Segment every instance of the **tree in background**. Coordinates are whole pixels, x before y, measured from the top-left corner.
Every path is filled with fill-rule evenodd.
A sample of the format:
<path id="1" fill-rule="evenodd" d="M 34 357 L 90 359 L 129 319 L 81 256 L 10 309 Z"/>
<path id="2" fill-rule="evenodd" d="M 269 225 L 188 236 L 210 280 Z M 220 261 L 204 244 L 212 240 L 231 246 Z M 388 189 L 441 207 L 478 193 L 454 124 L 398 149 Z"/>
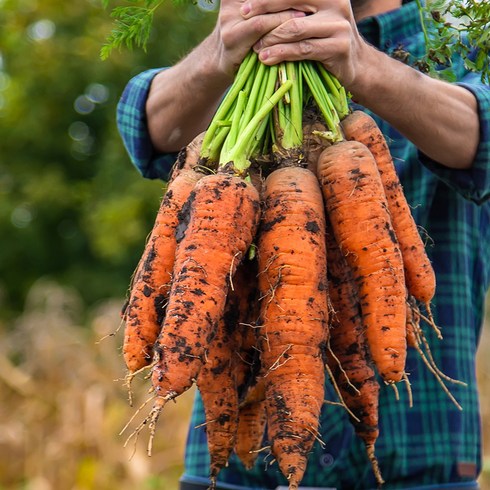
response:
<path id="1" fill-rule="evenodd" d="M 146 68 L 170 65 L 180 58 L 206 34 L 214 22 L 213 15 L 202 11 L 192 5 L 173 8 L 172 1 L 156 15 L 147 53 L 141 50 L 113 52 L 109 60 L 101 61 L 98 54 L 113 23 L 108 12 L 102 9 L 100 0 L 82 0 L 76 3 L 53 0 L 0 0 L 0 149 L 0 303 L 2 315 L 14 314 L 22 308 L 26 292 L 37 279 L 46 276 L 76 288 L 89 305 L 101 298 L 124 295 L 132 272 L 140 255 L 146 235 L 150 229 L 162 194 L 162 182 L 145 182 L 131 165 L 117 132 L 115 117 L 117 100 L 130 77 Z"/>

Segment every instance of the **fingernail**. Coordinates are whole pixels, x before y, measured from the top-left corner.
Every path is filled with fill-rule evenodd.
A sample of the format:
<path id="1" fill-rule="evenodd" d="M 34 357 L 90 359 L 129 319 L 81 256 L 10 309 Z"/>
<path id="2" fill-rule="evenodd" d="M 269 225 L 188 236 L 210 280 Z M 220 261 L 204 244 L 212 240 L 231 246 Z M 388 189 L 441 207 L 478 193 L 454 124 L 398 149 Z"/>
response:
<path id="1" fill-rule="evenodd" d="M 260 40 L 256 42 L 253 47 L 254 51 L 258 53 L 261 50 L 262 46 L 262 41 Z"/>
<path id="2" fill-rule="evenodd" d="M 304 17 L 306 14 L 304 12 L 300 11 L 294 11 L 293 14 L 294 17 Z"/>
<path id="3" fill-rule="evenodd" d="M 249 3 L 244 3 L 240 9 L 241 14 L 244 15 L 244 16 L 249 14 L 251 10 L 251 7 Z"/>
<path id="4" fill-rule="evenodd" d="M 264 50 L 260 52 L 259 56 L 260 60 L 264 61 L 268 59 L 270 54 L 269 50 Z"/>

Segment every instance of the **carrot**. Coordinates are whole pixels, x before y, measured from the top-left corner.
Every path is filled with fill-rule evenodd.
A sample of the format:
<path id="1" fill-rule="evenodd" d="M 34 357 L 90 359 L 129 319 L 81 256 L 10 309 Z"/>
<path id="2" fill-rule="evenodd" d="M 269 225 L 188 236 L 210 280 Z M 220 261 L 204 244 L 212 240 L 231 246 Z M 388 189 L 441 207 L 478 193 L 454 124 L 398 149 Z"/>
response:
<path id="1" fill-rule="evenodd" d="M 123 351 L 125 362 L 130 374 L 134 373 L 151 363 L 153 355 L 153 346 L 159 334 L 167 300 L 173 268 L 176 245 L 175 233 L 179 223 L 179 213 L 195 185 L 203 174 L 194 170 L 198 155 L 194 148 L 202 139 L 201 134 L 185 150 L 179 153 L 184 167 L 171 181 L 161 202 L 154 225 L 146 244 L 145 249 L 137 267 L 131 286 L 129 299 L 123 313 L 125 328 Z"/>
<path id="2" fill-rule="evenodd" d="M 246 260 L 242 262 L 235 275 L 232 282 L 233 291 L 229 293 L 238 297 L 238 303 L 236 325 L 234 333 L 234 341 L 236 346 L 236 350 L 233 354 L 233 371 L 240 402 L 242 402 L 250 386 L 254 384 L 256 375 L 258 371 L 259 357 L 259 352 L 257 346 L 257 342 L 256 327 L 259 315 L 258 291 L 257 276 L 257 261 L 254 257 L 254 260 Z"/>
<path id="3" fill-rule="evenodd" d="M 169 179 L 169 184 L 179 175 L 181 171 L 191 168 L 196 170 L 200 168 L 207 168 L 206 166 L 201 164 L 201 159 L 200 154 L 202 147 L 203 140 L 205 136 L 206 132 L 202 132 L 195 137 L 191 142 L 178 153 L 177 159 L 172 168 Z"/>
<path id="4" fill-rule="evenodd" d="M 260 333 L 261 363 L 266 386 L 266 401 L 268 432 L 272 452 L 278 462 L 281 472 L 288 478 L 290 489 L 297 489 L 307 465 L 307 455 L 318 435 L 318 422 L 324 396 L 324 353 L 327 331 L 327 311 L 325 231 L 324 207 L 318 181 L 313 173 L 306 169 L 295 167 L 285 167 L 272 172 L 266 179 L 264 197 L 263 213 L 258 243 L 259 281 L 262 327 Z"/>
<path id="5" fill-rule="evenodd" d="M 266 418 L 265 387 L 264 378 L 259 378 L 256 384 L 248 392 L 246 398 L 239 408 L 237 433 L 236 438 L 235 451 L 238 457 L 246 469 L 251 469 L 254 465 L 262 445 L 265 432 Z"/>
<path id="6" fill-rule="evenodd" d="M 238 397 L 232 363 L 234 353 L 236 349 L 236 335 L 239 297 L 231 292 L 228 296 L 224 314 L 218 324 L 216 334 L 209 346 L 205 362 L 199 372 L 196 383 L 201 395 L 205 413 L 207 441 L 210 458 L 210 470 L 211 488 L 215 488 L 217 474 L 225 466 L 234 447 L 235 443 L 238 421 Z"/>
<path id="7" fill-rule="evenodd" d="M 365 338 L 360 305 L 356 285 L 353 280 L 352 273 L 335 240 L 328 222 L 326 236 L 327 244 L 328 266 L 327 270 L 329 295 L 332 307 L 329 347 L 332 355 L 327 357 L 329 366 L 342 396 L 343 401 L 354 417 L 349 416 L 356 433 L 364 442 L 378 484 L 384 484 L 375 454 L 375 443 L 379 435 L 378 414 L 379 385 L 372 367 Z"/>
<path id="8" fill-rule="evenodd" d="M 388 201 L 388 208 L 391 214 L 393 227 L 399 242 L 404 263 L 406 284 L 410 294 L 423 303 L 428 306 L 435 293 L 436 281 L 434 271 L 426 253 L 425 248 L 407 202 L 400 182 L 398 178 L 388 146 L 381 131 L 372 117 L 361 111 L 356 111 L 342 120 L 342 127 L 347 139 L 357 141 L 366 145 L 375 158 Z"/>
<path id="9" fill-rule="evenodd" d="M 303 117 L 303 149 L 308 169 L 315 173 L 317 166 L 319 156 L 328 144 L 326 140 L 321 135 L 326 133 L 327 129 L 325 123 L 320 120 L 320 116 L 314 111 L 311 110 L 305 111 Z"/>
<path id="10" fill-rule="evenodd" d="M 233 359 L 235 380 L 239 399 L 238 424 L 236 437 L 235 450 L 238 457 L 247 469 L 252 468 L 258 455 L 264 435 L 266 419 L 265 412 L 265 390 L 264 379 L 259 377 L 260 369 L 260 359 L 256 333 L 259 316 L 259 303 L 257 295 L 257 275 L 256 260 L 247 262 L 247 267 L 241 267 L 233 281 L 235 289 L 241 291 L 240 316 L 236 331 L 238 347 Z"/>
<path id="11" fill-rule="evenodd" d="M 365 146 L 355 141 L 343 141 L 327 148 L 322 152 L 318 164 L 318 176 L 322 186 L 327 211 L 337 243 L 351 268 L 358 287 L 364 324 L 366 329 L 366 336 L 374 363 L 383 379 L 389 383 L 400 381 L 404 375 L 406 356 L 406 308 L 405 304 L 406 292 L 402 259 L 387 207 L 386 199 L 374 158 Z"/>
<path id="12" fill-rule="evenodd" d="M 173 279 L 165 320 L 159 337 L 155 345 L 156 361 L 152 371 L 152 384 L 157 397 L 153 413 L 154 417 L 167 401 L 176 397 L 192 385 L 205 361 L 208 346 L 215 334 L 217 324 L 223 313 L 230 280 L 248 249 L 254 236 L 259 216 L 259 197 L 255 188 L 240 178 L 223 173 L 203 177 L 196 185 L 189 199 L 190 208 L 188 225 L 176 251 Z"/>
<path id="13" fill-rule="evenodd" d="M 206 421 L 205 425 L 210 458 L 210 470 L 211 488 L 215 487 L 217 474 L 226 464 L 235 444 L 238 422 L 240 388 L 237 378 L 237 366 L 243 366 L 239 382 L 245 386 L 245 376 L 252 366 L 254 346 L 256 342 L 254 332 L 250 325 L 244 323 L 256 309 L 256 274 L 255 261 L 243 260 L 231 281 L 224 313 L 218 324 L 216 335 L 209 345 L 205 363 L 198 374 L 197 383 L 202 398 Z M 253 336 L 247 336 L 249 331 Z"/>

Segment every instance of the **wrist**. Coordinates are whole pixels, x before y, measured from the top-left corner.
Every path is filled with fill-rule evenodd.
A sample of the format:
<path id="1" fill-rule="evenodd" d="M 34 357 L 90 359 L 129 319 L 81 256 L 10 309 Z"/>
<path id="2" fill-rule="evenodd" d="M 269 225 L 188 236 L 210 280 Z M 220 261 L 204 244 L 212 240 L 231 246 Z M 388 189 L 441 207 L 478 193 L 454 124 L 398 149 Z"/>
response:
<path id="1" fill-rule="evenodd" d="M 222 92 L 228 88 L 233 81 L 235 70 L 234 66 L 228 62 L 223 52 L 223 47 L 220 38 L 218 28 L 215 28 L 212 32 L 191 54 L 188 58 L 185 69 L 196 70 L 197 77 L 204 84 L 213 87 L 217 91 Z"/>
<path id="2" fill-rule="evenodd" d="M 372 46 L 366 43 L 362 43 L 358 51 L 356 58 L 356 66 L 353 78 L 348 82 L 344 84 L 345 88 L 351 93 L 355 101 L 367 107 L 371 99 L 378 98 L 380 93 L 383 93 L 382 88 L 386 80 L 390 80 L 387 70 L 387 62 L 390 62 L 389 57 Z"/>

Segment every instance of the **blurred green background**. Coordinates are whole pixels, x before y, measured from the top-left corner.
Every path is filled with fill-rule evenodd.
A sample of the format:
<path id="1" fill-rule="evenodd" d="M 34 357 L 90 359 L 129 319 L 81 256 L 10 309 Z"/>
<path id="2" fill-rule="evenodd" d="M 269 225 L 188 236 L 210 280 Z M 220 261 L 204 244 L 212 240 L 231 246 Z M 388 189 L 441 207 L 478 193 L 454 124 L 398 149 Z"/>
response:
<path id="1" fill-rule="evenodd" d="M 145 454 L 147 433 L 123 446 L 130 432 L 118 435 L 136 409 L 129 407 L 123 381 L 124 369 L 120 352 L 121 338 L 119 314 L 131 276 L 153 221 L 163 190 L 163 182 L 142 179 L 130 163 L 117 132 L 115 117 L 116 102 L 129 78 L 147 68 L 173 64 L 210 31 L 216 17 L 191 5 L 174 7 L 171 1 L 158 10 L 148 51 L 115 51 L 108 61 L 99 61 L 99 51 L 113 22 L 98 0 L 59 1 L 55 0 L 0 0 L 0 307 L 0 490 L 74 490 L 105 489 L 174 490 L 181 469 L 192 391 L 165 409 L 151 459 Z M 479 362 L 486 440 L 490 442 L 490 367 L 487 325 Z M 142 377 L 134 382 L 136 406 L 146 399 L 147 385 Z"/>

